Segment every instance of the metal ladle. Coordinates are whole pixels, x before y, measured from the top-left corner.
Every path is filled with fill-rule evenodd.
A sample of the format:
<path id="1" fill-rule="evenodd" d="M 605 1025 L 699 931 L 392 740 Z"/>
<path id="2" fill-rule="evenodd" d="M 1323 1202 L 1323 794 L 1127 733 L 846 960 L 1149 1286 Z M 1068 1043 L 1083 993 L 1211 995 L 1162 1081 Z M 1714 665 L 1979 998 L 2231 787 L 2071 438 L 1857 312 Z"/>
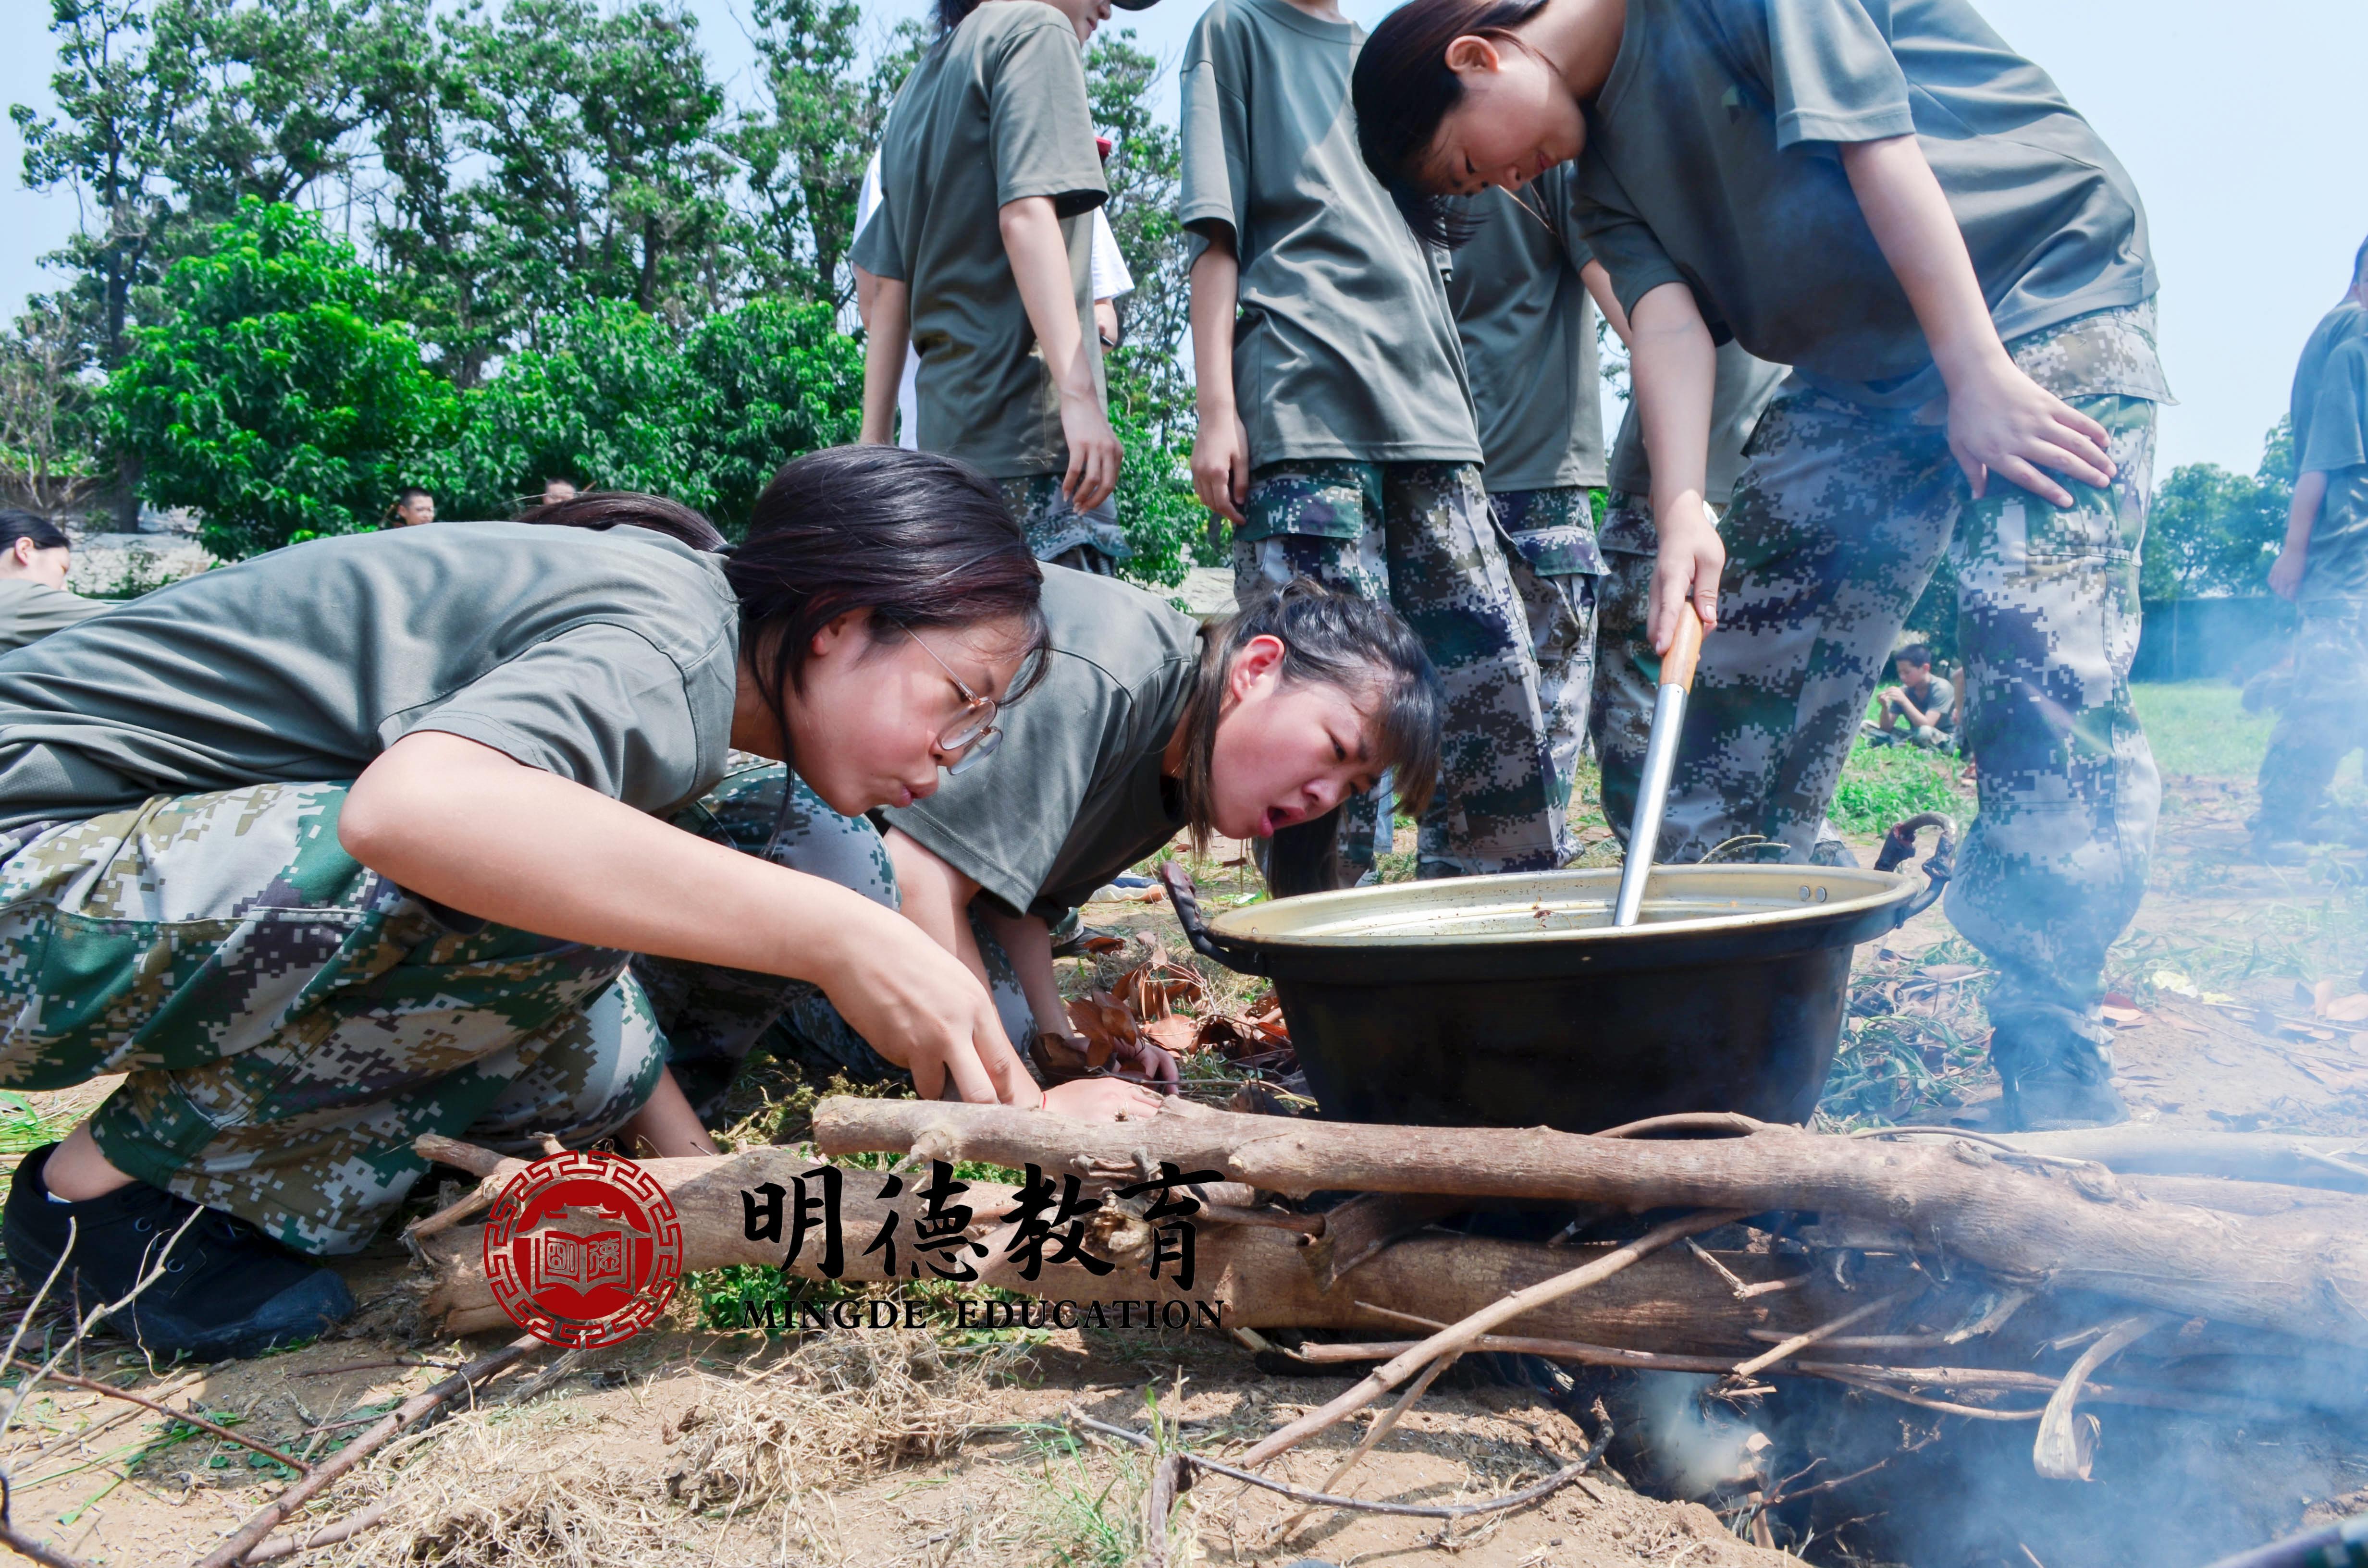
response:
<path id="1" fill-rule="evenodd" d="M 1660 667 L 1660 676 L 1647 748 L 1615 907 L 1614 926 L 1624 927 L 1637 924 L 1662 822 L 1688 700 L 1701 651 L 1703 631 L 1698 613 L 1690 602 L 1681 605 L 1679 628 Z"/>

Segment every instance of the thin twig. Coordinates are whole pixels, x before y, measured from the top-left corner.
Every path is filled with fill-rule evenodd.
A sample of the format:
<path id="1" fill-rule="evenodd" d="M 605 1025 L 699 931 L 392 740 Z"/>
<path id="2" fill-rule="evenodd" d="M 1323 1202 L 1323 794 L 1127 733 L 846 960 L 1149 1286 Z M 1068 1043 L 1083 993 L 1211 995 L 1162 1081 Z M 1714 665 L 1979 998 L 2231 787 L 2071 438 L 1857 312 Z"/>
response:
<path id="1" fill-rule="evenodd" d="M 1266 1462 L 1309 1436 L 1331 1426 L 1407 1380 L 1422 1367 L 1448 1353 L 1462 1350 L 1494 1327 L 1615 1275 L 1645 1256 L 1681 1239 L 1745 1218 L 1745 1210 L 1703 1210 L 1667 1223 L 1588 1264 L 1507 1295 L 1388 1362 L 1335 1400 L 1269 1436 L 1244 1456 L 1244 1463 L 1253 1467 Z"/>
<path id="2" fill-rule="evenodd" d="M 22 1381 L 6 1415 L 0 1415 L 0 1437 L 5 1431 L 33 1390 L 68 1354 L 77 1352 L 87 1334 L 131 1302 L 165 1275 L 171 1252 L 187 1231 L 207 1210 L 196 1206 L 156 1253 L 154 1263 L 123 1297 L 96 1308 L 90 1316 L 80 1321 L 73 1335 L 50 1358 Z M 70 1247 L 74 1233 L 70 1221 Z M 14 1340 L 9 1352 L 13 1359 Z"/>
<path id="3" fill-rule="evenodd" d="M 12 1361 L 31 1322 L 74 1251 L 78 1237 L 78 1219 L 69 1215 L 67 1244 L 20 1317 L 5 1350 L 0 1355 Z M 0 1437 L 4 1437 L 8 1426 L 30 1392 L 30 1384 L 25 1384 L 16 1391 L 5 1414 L 0 1415 Z M 0 1517 L 5 1517 L 5 1506 L 0 1506 Z"/>
<path id="4" fill-rule="evenodd" d="M 248 1563 L 272 1561 L 340 1542 L 382 1523 L 390 1508 L 383 1499 L 337 1521 L 324 1526 L 307 1535 L 291 1534 L 267 1539 L 256 1547 L 245 1558 Z"/>
<path id="5" fill-rule="evenodd" d="M 544 1343 L 528 1335 L 479 1359 L 410 1399 L 362 1436 L 321 1464 L 254 1515 L 196 1568 L 232 1568 L 246 1561 L 251 1551 L 296 1509 L 336 1481 L 401 1430 L 451 1398 L 472 1389 L 476 1382 L 494 1376 L 542 1347 Z"/>
<path id="6" fill-rule="evenodd" d="M 1922 1408 L 1968 1418 L 1998 1421 L 2037 1420 L 2044 1414 L 2044 1408 L 2025 1410 L 1994 1410 L 1930 1398 L 1873 1381 L 1840 1377 L 1837 1381 L 1869 1392 Z"/>
<path id="7" fill-rule="evenodd" d="M 71 1444 L 85 1443 L 112 1428 L 136 1417 L 141 1413 L 136 1406 L 127 1406 L 76 1430 L 62 1432 L 36 1449 L 29 1458 L 35 1460 Z M 191 1371 L 155 1389 L 154 1398 L 168 1400 L 204 1380 L 207 1374 L 202 1371 Z"/>
<path id="8" fill-rule="evenodd" d="M 1921 1292 L 1920 1284 L 1870 1301 L 1827 1323 L 1792 1336 L 1761 1354 L 1735 1366 L 1729 1375 L 1731 1379 L 1740 1382 L 1785 1359 L 1800 1350 L 1815 1345 L 1882 1311 L 1887 1310 Z"/>
<path id="9" fill-rule="evenodd" d="M 1697 1239 L 1689 1237 L 1686 1242 L 1687 1248 L 1701 1261 L 1715 1272 L 1729 1288 L 1736 1300 L 1746 1299 L 1748 1285 L 1700 1244 Z"/>
<path id="10" fill-rule="evenodd" d="M 282 1463 L 300 1474 L 309 1473 L 309 1466 L 279 1449 L 245 1437 L 191 1412 L 177 1411 L 158 1401 L 92 1380 L 51 1370 L 47 1380 L 120 1400 L 162 1415 L 172 1421 L 184 1423 Z M 16 1358 L 10 1363 L 29 1372 L 34 1369 L 30 1363 Z"/>
<path id="11" fill-rule="evenodd" d="M 81 1561 L 22 1534 L 9 1518 L 9 1488 L 5 1475 L 0 1475 L 0 1542 L 19 1554 L 49 1568 L 87 1568 Z"/>
<path id="12" fill-rule="evenodd" d="M 1321 1493 L 1331 1494 L 1422 1396 L 1439 1377 L 1460 1358 L 1460 1353 L 1443 1356 L 1432 1362 L 1408 1388 L 1399 1401 L 1373 1425 L 1355 1448 L 1317 1489 Z M 1273 1538 L 1277 1541 L 1288 1540 L 1313 1509 L 1304 1509 L 1285 1523 Z"/>
<path id="13" fill-rule="evenodd" d="M 1575 1481 L 1599 1460 L 1611 1435 L 1608 1423 L 1601 1437 L 1577 1460 L 1529 1488 L 1479 1504 L 1447 1506 L 1403 1505 L 1322 1494 L 1182 1449 L 1172 1450 L 1193 1466 L 1311 1505 L 1406 1517 L 1453 1519 L 1511 1509 L 1537 1500 Z M 1072 1406 L 1067 1415 L 1071 1421 L 1090 1430 L 1147 1448 L 1153 1443 L 1147 1436 L 1092 1419 Z"/>
<path id="14" fill-rule="evenodd" d="M 460 1364 L 437 1361 L 421 1358 L 397 1358 L 360 1362 L 333 1367 L 314 1369 L 294 1372 L 291 1376 L 300 1379 L 361 1371 L 399 1368 L 413 1369 L 431 1369 L 448 1371 L 458 1370 Z"/>
<path id="15" fill-rule="evenodd" d="M 2091 1467 L 2088 1446 L 2074 1425 L 2076 1403 L 2088 1377 L 2126 1346 L 2173 1320 L 2166 1313 L 2148 1312 L 2129 1315 L 2111 1324 L 2074 1362 L 2060 1385 L 2047 1402 L 2034 1443 L 2033 1466 L 2041 1476 L 2053 1480 L 2087 1480 Z"/>
<path id="16" fill-rule="evenodd" d="M 1822 1482 L 1793 1491 L 1784 1492 L 1745 1506 L 1762 1514 L 1777 1506 L 1801 1498 L 1833 1491 L 1850 1483 L 1887 1468 L 1891 1460 L 1887 1458 L 1855 1472 Z M 1743 1507 L 1723 1511 L 1729 1513 L 1744 1512 Z"/>

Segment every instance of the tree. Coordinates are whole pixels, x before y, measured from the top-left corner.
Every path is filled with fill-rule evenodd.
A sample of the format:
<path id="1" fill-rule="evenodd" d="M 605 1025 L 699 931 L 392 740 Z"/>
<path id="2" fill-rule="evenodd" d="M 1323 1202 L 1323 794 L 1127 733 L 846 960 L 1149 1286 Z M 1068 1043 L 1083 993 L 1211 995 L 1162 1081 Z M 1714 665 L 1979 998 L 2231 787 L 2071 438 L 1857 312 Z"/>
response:
<path id="1" fill-rule="evenodd" d="M 449 441 L 457 408 L 452 390 L 423 366 L 420 346 L 404 324 L 390 320 L 383 289 L 346 242 L 325 234 L 319 216 L 249 199 L 211 233 L 207 253 L 177 260 L 165 276 L 161 323 L 132 329 L 128 352 L 103 393 L 111 437 L 142 463 L 144 493 L 161 504 L 194 506 L 205 514 L 199 538 L 212 554 L 231 560 L 283 545 L 298 535 L 346 533 L 370 528 L 430 451 Z"/>
<path id="2" fill-rule="evenodd" d="M 707 318 L 690 333 L 682 356 L 688 392 L 682 416 L 697 449 L 695 470 L 712 517 L 730 537 L 742 537 L 756 498 L 783 462 L 808 450 L 853 441 L 860 428 L 862 374 L 861 343 L 837 330 L 835 309 L 828 303 L 757 300 Z"/>
<path id="3" fill-rule="evenodd" d="M 2223 595 L 2257 595 L 2264 592 L 2265 574 L 2284 536 L 2293 487 L 2292 437 L 2288 421 L 2283 419 L 2265 437 L 2263 456 L 2254 475 L 2237 474 L 2212 463 L 2182 464 L 2160 483 L 2154 497 L 2141 569 L 2141 596 L 2149 600 Z"/>
<path id="4" fill-rule="evenodd" d="M 97 417 L 91 388 L 82 372 L 86 355 L 76 323 L 54 298 L 37 295 L 0 341 L 0 472 L 8 477 L 7 503 L 51 513 L 75 508 L 106 482 L 96 459 Z"/>

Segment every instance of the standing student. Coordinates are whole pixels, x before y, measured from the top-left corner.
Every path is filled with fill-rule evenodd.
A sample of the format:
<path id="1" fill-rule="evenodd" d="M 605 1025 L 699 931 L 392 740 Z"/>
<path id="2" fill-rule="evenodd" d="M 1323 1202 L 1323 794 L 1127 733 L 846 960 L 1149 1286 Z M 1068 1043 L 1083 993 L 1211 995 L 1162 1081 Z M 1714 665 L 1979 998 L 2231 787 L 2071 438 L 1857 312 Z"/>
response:
<path id="1" fill-rule="evenodd" d="M 28 512 L 12 508 L 0 511 L 0 653 L 20 647 L 76 624 L 111 607 L 108 603 L 74 595 L 65 588 L 71 560 L 71 540 L 53 522 Z"/>
<path id="2" fill-rule="evenodd" d="M 579 1149 L 611 1134 L 675 1155 L 704 1147 L 627 960 L 649 952 L 809 981 L 934 1095 L 949 1075 L 971 1099 L 1042 1105 L 980 984 L 911 925 L 837 885 L 714 848 L 663 819 L 714 785 L 734 748 L 791 762 L 817 797 L 849 814 L 928 795 L 942 766 L 962 761 L 1042 637 L 1040 570 L 991 487 L 943 459 L 841 448 L 791 463 L 757 500 L 748 539 L 730 554 L 703 517 L 661 498 L 608 492 L 538 511 L 532 522 L 466 523 L 324 540 L 196 575 L 0 660 L 0 995 L 13 1022 L 0 1046 L 0 1086 L 46 1090 L 128 1074 L 66 1139 L 17 1167 L 4 1213 L 7 1258 L 35 1278 L 68 1259 L 85 1302 L 120 1298 L 180 1228 L 171 1270 L 142 1296 L 129 1329 L 153 1351 L 215 1358 L 313 1333 L 351 1310 L 351 1295 L 313 1256 L 356 1251 L 389 1220 L 427 1167 L 412 1141 L 433 1131 L 532 1154 L 545 1131 Z M 1150 1102 L 1121 1085 L 1084 1085 L 1056 1103 L 1107 1113 Z"/>
<path id="3" fill-rule="evenodd" d="M 1110 224 L 1106 206 L 1093 209 L 1088 286 L 1099 340 L 1105 356 L 1119 347 L 1123 333 L 1116 301 L 1134 290 L 1135 283 Z M 898 445 L 917 450 L 917 425 L 916 382 L 919 362 L 918 353 L 908 347 L 895 397 Z M 867 164 L 863 186 L 859 195 L 856 228 L 859 235 L 881 203 L 880 156 L 876 149 Z M 880 278 L 859 266 L 853 267 L 859 316 L 868 329 Z"/>
<path id="4" fill-rule="evenodd" d="M 2268 577 L 2273 590 L 2298 604 L 2302 619 L 2294 640 L 2293 691 L 2275 728 L 2260 773 L 2260 807 L 2254 832 L 2254 853 L 2271 863 L 2300 864 L 2312 840 L 2363 838 L 2368 823 L 2329 816 L 2325 791 L 2342 758 L 2368 741 L 2368 243 L 2356 254 L 2352 287 L 2313 333 L 2297 367 L 2290 418 L 2297 472 L 2284 545 Z"/>
<path id="5" fill-rule="evenodd" d="M 1348 107 L 1349 74 L 1365 35 L 1324 0 L 1219 0 L 1198 22 L 1182 61 L 1183 222 L 1193 237 L 1190 311 L 1200 416 L 1191 469 L 1201 500 L 1232 523 L 1236 596 L 1247 604 L 1262 589 L 1303 576 L 1394 605 L 1427 647 L 1446 693 L 1440 784 L 1421 829 L 1419 869 L 1428 876 L 1553 868 L 1571 842 L 1555 792 L 1527 620 L 1486 507 L 1469 391 L 1437 260 L 1407 234 L 1382 189 L 1358 160 Z M 1390 840 L 1385 795 L 1359 800 L 1344 827 L 1346 869 L 1361 874 Z"/>
<path id="6" fill-rule="evenodd" d="M 407 486 L 401 490 L 388 515 L 388 526 L 392 528 L 416 527 L 434 523 L 438 515 L 434 497 L 427 489 L 417 486 Z"/>
<path id="7" fill-rule="evenodd" d="M 1513 548 L 1508 562 L 1520 592 L 1539 668 L 1541 703 L 1554 768 L 1555 800 L 1565 809 L 1586 736 L 1595 662 L 1598 581 L 1605 569 L 1598 549 L 1591 491 L 1606 480 L 1594 305 L 1581 274 L 1590 256 L 1572 231 L 1567 176 L 1557 169 L 1521 193 L 1490 189 L 1474 199 L 1445 282 L 1466 365 L 1484 461 L 1483 478 L 1491 510 Z"/>
<path id="8" fill-rule="evenodd" d="M 1110 9 L 1111 0 L 939 0 L 942 32 L 913 70 L 892 109 L 880 151 L 882 201 L 858 238 L 851 262 L 874 278 L 868 323 L 862 440 L 889 442 L 908 342 L 921 359 L 915 380 L 915 444 L 967 460 L 997 481 L 1040 558 L 1105 574 L 1132 553 L 1111 507 L 1121 452 L 1106 414 L 1100 345 L 1091 292 L 1089 214 L 1108 199 L 1089 114 L 1080 49 Z"/>
<path id="9" fill-rule="evenodd" d="M 2014 1125 L 2088 1124 L 2124 1117 L 2099 1007 L 2104 955 L 2142 897 L 2160 786 L 2126 682 L 2138 629 L 2137 578 L 2157 403 L 2168 396 L 2152 338 L 2154 276 L 2140 201 L 2126 172 L 2043 72 L 2009 48 L 1965 1 L 1788 0 L 1783 6 L 1702 6 L 1688 0 L 1415 0 L 1388 17 L 1360 62 L 1357 88 L 1361 148 L 1419 227 L 1435 226 L 1436 194 L 1520 184 L 1575 158 L 1582 227 L 1631 321 L 1637 393 L 1660 538 L 1651 619 L 1656 647 L 1674 636 L 1682 600 L 1727 631 L 1706 642 L 1669 811 L 1689 854 L 1753 833 L 1809 855 L 1860 720 L 1900 627 L 1945 551 L 1956 568 L 1981 803 L 1948 895 L 1950 918 L 1995 964 L 1993 1052 Z M 1728 335 L 1795 376 L 1759 425 L 1723 535 L 1708 517 L 1704 472 L 1716 343 Z"/>

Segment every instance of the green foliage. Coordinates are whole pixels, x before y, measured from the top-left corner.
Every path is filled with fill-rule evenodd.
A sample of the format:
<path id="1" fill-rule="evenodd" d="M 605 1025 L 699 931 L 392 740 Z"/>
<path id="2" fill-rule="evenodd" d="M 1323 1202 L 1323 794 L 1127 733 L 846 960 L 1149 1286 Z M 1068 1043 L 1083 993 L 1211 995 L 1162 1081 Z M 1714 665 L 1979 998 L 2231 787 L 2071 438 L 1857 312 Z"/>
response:
<path id="1" fill-rule="evenodd" d="M 678 330 L 626 301 L 590 303 L 546 326 L 542 347 L 516 354 L 485 386 L 467 395 L 462 432 L 432 472 L 452 517 L 507 517 L 549 477 L 566 477 L 582 485 L 650 491 L 706 510 L 730 534 L 743 532 L 753 501 L 780 463 L 802 452 L 852 438 L 860 413 L 860 346 L 837 332 L 831 312 L 822 305 L 759 301 Z"/>
<path id="2" fill-rule="evenodd" d="M 1956 758 L 1910 746 L 1875 747 L 1861 744 L 1847 757 L 1829 815 L 1832 824 L 1843 834 L 1868 835 L 1884 833 L 1903 818 L 1935 811 L 1954 817 L 1961 826 L 1971 820 L 1975 810 L 1974 797 L 1954 784 Z"/>
<path id="3" fill-rule="evenodd" d="M 1190 478 L 1190 434 L 1162 398 L 1158 378 L 1143 373 L 1139 350 L 1123 347 L 1111 356 L 1107 367 L 1110 423 L 1123 446 L 1121 477 L 1115 499 L 1120 523 L 1135 552 L 1121 568 L 1123 576 L 1149 585 L 1170 587 L 1182 584 L 1186 570 L 1206 553 L 1206 513 L 1194 494 Z"/>
<path id="4" fill-rule="evenodd" d="M 217 556 L 233 559 L 286 544 L 300 529 L 327 535 L 370 528 L 427 453 L 449 439 L 457 410 L 456 395 L 422 364 L 420 346 L 404 325 L 388 320 L 381 285 L 346 242 L 327 236 L 318 217 L 250 200 L 212 233 L 211 254 L 183 257 L 167 272 L 162 324 L 133 330 L 130 350 L 105 392 L 110 434 L 143 465 L 145 492 L 159 504 L 203 508 L 202 541 Z"/>
<path id="5" fill-rule="evenodd" d="M 2155 494 L 2141 569 L 2141 596 L 2156 600 L 2218 594 L 2263 593 L 2266 573 L 2284 535 L 2292 494 L 2293 452 L 2290 423 L 2283 418 L 2265 437 L 2263 456 L 2253 476 L 2239 475 L 2210 463 L 2181 465 L 2161 482 Z"/>
<path id="6" fill-rule="evenodd" d="M 2257 778 L 2277 715 L 2244 711 L 2240 687 L 2219 681 L 2133 684 L 2132 692 L 2135 707 L 2159 770 L 2169 779 L 2184 776 L 2250 781 Z"/>

